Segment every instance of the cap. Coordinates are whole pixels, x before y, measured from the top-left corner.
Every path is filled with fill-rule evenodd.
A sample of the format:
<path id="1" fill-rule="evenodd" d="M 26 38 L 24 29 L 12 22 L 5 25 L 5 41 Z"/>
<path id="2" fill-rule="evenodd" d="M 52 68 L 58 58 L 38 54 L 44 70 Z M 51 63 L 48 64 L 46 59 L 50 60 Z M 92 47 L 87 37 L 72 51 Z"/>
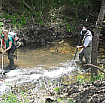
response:
<path id="1" fill-rule="evenodd" d="M 82 35 L 86 34 L 87 33 L 87 29 L 82 29 Z"/>

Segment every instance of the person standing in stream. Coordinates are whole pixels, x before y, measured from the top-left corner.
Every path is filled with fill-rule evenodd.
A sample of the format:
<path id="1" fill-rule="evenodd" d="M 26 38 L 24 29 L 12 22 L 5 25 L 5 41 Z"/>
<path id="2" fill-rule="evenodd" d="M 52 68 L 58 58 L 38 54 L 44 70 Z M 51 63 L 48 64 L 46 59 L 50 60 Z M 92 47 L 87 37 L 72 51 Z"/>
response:
<path id="1" fill-rule="evenodd" d="M 3 45 L 7 48 L 1 53 L 4 54 L 6 52 L 8 52 L 8 58 L 10 61 L 10 68 L 11 70 L 15 68 L 14 65 L 14 53 L 16 49 L 16 47 L 12 38 L 12 36 L 8 35 L 8 30 L 3 30 L 3 33 L 2 37 L 4 42 Z"/>
<path id="2" fill-rule="evenodd" d="M 82 64 L 83 56 L 84 56 L 86 63 L 86 64 L 90 62 L 90 54 L 92 50 L 92 34 L 90 30 L 87 30 L 84 26 L 81 32 L 81 35 L 85 36 L 84 37 L 83 41 L 83 45 L 79 46 L 76 47 L 78 48 L 82 48 L 79 54 L 79 59 Z"/>

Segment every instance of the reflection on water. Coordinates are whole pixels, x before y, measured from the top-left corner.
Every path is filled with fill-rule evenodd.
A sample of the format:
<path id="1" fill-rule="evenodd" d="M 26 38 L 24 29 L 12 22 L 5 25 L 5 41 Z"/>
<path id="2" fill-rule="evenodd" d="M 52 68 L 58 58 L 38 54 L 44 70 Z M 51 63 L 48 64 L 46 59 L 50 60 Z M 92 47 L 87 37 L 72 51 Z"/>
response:
<path id="1" fill-rule="evenodd" d="M 46 69 L 49 69 L 49 67 L 52 68 L 50 67 L 57 66 L 55 67 L 61 66 L 64 62 L 71 61 L 73 58 L 75 54 L 76 50 L 76 46 L 78 43 L 78 38 L 67 38 L 69 39 L 59 40 L 58 40 L 54 42 L 50 43 L 46 46 L 42 46 L 37 43 L 32 43 L 23 47 L 21 47 L 18 49 L 17 50 L 17 55 L 18 59 L 19 60 L 15 61 L 15 65 L 17 65 L 17 66 L 25 69 L 26 68 L 43 67 Z M 100 46 L 98 54 L 98 61 L 101 63 L 105 63 L 105 50 L 103 46 Z M 4 57 L 4 62 L 5 64 L 9 63 L 7 56 L 7 54 L 5 54 Z M 1 65 L 1 61 L 0 62 Z M 0 57 L 1 58 L 1 55 Z M 0 59 L 1 60 L 3 59 Z"/>
<path id="2" fill-rule="evenodd" d="M 59 66 L 61 62 L 62 63 L 68 61 L 66 60 L 71 60 L 73 57 L 76 49 L 75 45 L 74 47 L 72 46 L 76 44 L 73 44 L 73 40 L 72 42 L 70 38 L 69 43 L 67 40 L 63 40 L 63 43 L 62 41 L 58 41 L 54 43 L 53 42 L 51 47 L 51 45 L 44 46 L 40 46 L 36 47 L 38 46 L 34 44 L 36 43 L 30 44 L 17 50 L 18 57 L 18 61 L 15 62 L 15 64 L 24 68 L 31 67 L 42 66 L 46 67 L 47 70 L 47 67 L 52 66 Z"/>

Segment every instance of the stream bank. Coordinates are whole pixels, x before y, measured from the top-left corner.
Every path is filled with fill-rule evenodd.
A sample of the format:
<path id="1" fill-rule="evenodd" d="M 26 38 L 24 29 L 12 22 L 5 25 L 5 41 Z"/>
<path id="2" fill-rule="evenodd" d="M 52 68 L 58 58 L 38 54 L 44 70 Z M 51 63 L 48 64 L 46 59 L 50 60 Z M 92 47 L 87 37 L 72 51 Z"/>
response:
<path id="1" fill-rule="evenodd" d="M 69 84 L 65 84 L 56 82 L 55 84 L 44 82 L 48 84 L 46 85 L 47 84 L 43 84 L 40 90 L 36 91 L 34 88 L 22 93 L 18 87 L 16 83 L 14 87 L 11 87 L 11 91 L 13 95 L 14 93 L 17 97 L 18 98 L 17 101 L 24 101 L 28 100 L 30 101 L 24 103 L 105 103 L 105 80 L 98 80 L 96 81 L 91 83 L 87 82 L 84 82 L 80 83 L 79 81 L 75 83 Z M 3 98 L 1 98 L 2 101 L 4 97 L 5 98 L 9 97 L 5 95 L 4 95 Z M 12 95 L 11 96 L 12 98 Z"/>
<path id="2" fill-rule="evenodd" d="M 91 83 L 82 82 L 84 83 L 79 84 L 79 80 L 77 83 L 69 84 L 68 85 L 66 84 L 59 83 L 54 85 L 50 83 L 47 86 L 43 85 L 41 90 L 36 92 L 35 93 L 34 89 L 32 89 L 23 94 L 26 95 L 27 95 L 27 99 L 31 101 L 28 103 L 105 103 L 105 81 L 101 81 L 99 80 Z M 15 90 L 17 90 L 16 88 L 12 88 L 12 93 L 15 93 L 20 99 L 21 94 L 20 94 Z"/>

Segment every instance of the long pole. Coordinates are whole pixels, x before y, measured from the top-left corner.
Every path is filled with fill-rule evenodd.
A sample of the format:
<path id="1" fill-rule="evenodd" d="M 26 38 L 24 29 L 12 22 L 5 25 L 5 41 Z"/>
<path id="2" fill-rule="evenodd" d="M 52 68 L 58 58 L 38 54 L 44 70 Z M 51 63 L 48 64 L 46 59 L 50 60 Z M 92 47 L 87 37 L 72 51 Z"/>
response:
<path id="1" fill-rule="evenodd" d="M 3 54 L 2 55 L 2 80 L 3 78 Z M 1 34 L 1 49 L 3 53 L 2 43 L 2 32 Z"/>
<path id="2" fill-rule="evenodd" d="M 16 62 L 17 60 L 17 46 L 16 48 Z"/>
<path id="3" fill-rule="evenodd" d="M 2 80 L 3 78 L 3 54 L 2 55 Z M 1 34 L 1 47 L 3 53 L 2 43 L 2 32 Z"/>
<path id="4" fill-rule="evenodd" d="M 2 55 L 2 80 L 3 78 L 3 53 Z M 3 50 L 2 49 L 2 51 L 3 51 Z"/>
<path id="5" fill-rule="evenodd" d="M 78 44 L 78 47 L 82 38 L 82 35 L 81 34 Z M 75 60 L 76 55 L 78 50 L 78 49 L 77 47 L 75 55 L 73 60 Z M 88 15 L 85 21 L 84 26 L 85 27 L 87 20 L 89 16 Z"/>
<path id="6" fill-rule="evenodd" d="M 78 44 L 78 47 L 82 38 L 82 35 L 81 34 Z M 73 60 L 75 60 L 76 55 L 78 50 L 78 49 L 77 47 L 75 55 Z"/>

